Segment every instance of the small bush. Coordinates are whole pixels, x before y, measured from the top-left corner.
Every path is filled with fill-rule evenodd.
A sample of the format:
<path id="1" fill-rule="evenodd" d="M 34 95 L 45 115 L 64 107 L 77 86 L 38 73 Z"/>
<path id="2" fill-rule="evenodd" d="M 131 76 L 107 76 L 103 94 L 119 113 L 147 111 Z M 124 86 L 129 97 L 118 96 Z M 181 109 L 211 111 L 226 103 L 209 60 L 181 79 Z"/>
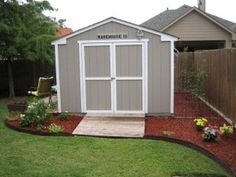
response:
<path id="1" fill-rule="evenodd" d="M 228 135 L 233 134 L 233 126 L 228 126 L 225 124 L 223 124 L 223 126 L 219 128 L 221 134 L 225 136 L 230 136 Z"/>
<path id="2" fill-rule="evenodd" d="M 20 117 L 20 124 L 22 127 L 26 127 L 30 125 L 32 122 L 29 118 L 29 117 L 24 114 L 21 114 Z"/>
<path id="3" fill-rule="evenodd" d="M 50 118 L 50 114 L 48 112 L 48 104 L 46 103 L 42 100 L 36 100 L 29 104 L 29 105 L 24 116 L 22 115 L 20 118 L 20 125 L 23 126 L 28 126 L 32 124 L 34 124 L 36 127 L 39 124 L 41 124 L 46 120 Z"/>
<path id="4" fill-rule="evenodd" d="M 59 117 L 60 120 L 65 121 L 63 120 L 68 120 L 68 115 L 66 110 L 65 113 L 61 113 Z"/>
<path id="5" fill-rule="evenodd" d="M 49 132 L 52 133 L 59 133 L 64 131 L 64 128 L 62 126 L 54 124 L 55 123 L 53 123 L 49 125 L 48 128 Z"/>

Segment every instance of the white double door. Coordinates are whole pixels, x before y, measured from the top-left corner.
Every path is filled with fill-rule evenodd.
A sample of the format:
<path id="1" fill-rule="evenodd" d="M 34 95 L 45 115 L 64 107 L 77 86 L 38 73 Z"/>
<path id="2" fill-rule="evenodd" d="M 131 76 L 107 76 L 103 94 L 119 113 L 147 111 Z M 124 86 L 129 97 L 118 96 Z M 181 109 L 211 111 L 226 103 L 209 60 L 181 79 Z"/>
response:
<path id="1" fill-rule="evenodd" d="M 80 58 L 81 81 L 82 112 L 91 113 L 145 113 L 146 93 L 146 62 L 146 55 L 145 51 L 146 43 L 142 41 L 114 42 L 81 42 L 80 44 L 81 60 Z"/>

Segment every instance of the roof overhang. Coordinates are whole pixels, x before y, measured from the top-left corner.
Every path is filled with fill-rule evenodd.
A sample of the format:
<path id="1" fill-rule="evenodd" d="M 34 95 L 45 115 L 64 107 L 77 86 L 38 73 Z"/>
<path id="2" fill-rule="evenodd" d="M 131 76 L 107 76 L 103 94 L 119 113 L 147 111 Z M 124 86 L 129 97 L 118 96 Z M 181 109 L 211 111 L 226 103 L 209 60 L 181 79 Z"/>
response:
<path id="1" fill-rule="evenodd" d="M 226 31 L 233 35 L 235 33 L 233 32 L 218 22 L 208 15 L 202 11 L 195 7 L 192 7 L 191 9 L 181 16 L 176 19 L 172 22 L 160 30 L 161 31 L 163 32 L 164 31 L 170 27 L 183 18 L 192 12 L 195 11 L 202 15 L 203 16 L 217 25 Z"/>
<path id="2" fill-rule="evenodd" d="M 145 32 L 151 33 L 157 35 L 161 37 L 161 41 L 177 41 L 178 39 L 177 37 L 172 35 L 157 31 L 146 28 L 129 22 L 112 17 L 109 18 L 94 24 L 81 29 L 74 32 L 68 35 L 62 37 L 52 42 L 52 45 L 62 45 L 67 43 L 67 39 L 85 32 L 90 30 L 92 29 L 108 23 L 110 22 L 114 22 L 120 24 L 134 28 L 138 30 L 141 30 Z"/>

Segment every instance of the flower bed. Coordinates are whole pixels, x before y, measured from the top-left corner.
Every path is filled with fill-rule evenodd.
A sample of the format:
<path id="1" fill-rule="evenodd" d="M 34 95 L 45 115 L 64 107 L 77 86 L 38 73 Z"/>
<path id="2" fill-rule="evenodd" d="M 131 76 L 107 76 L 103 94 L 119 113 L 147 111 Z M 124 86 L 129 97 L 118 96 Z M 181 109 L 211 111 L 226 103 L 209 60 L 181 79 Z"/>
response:
<path id="1" fill-rule="evenodd" d="M 15 120 L 5 119 L 5 124 L 9 127 L 19 131 L 26 132 L 34 134 L 45 135 L 55 135 L 55 133 L 53 133 L 49 132 L 48 127 L 49 125 L 53 124 L 53 123 L 62 127 L 63 127 L 63 131 L 59 133 L 56 134 L 59 135 L 72 135 L 72 133 L 73 131 L 80 122 L 82 120 L 83 116 L 69 115 L 67 120 L 61 120 L 58 116 L 54 116 L 49 120 L 45 121 L 42 125 L 43 126 L 42 130 L 38 130 L 37 127 L 32 125 L 28 127 L 21 127 L 20 124 L 20 120 L 18 119 Z"/>
<path id="2" fill-rule="evenodd" d="M 194 123 L 194 119 L 176 118 L 156 117 L 146 119 L 145 126 L 145 137 L 161 137 L 174 140 L 187 142 L 188 143 L 194 144 L 208 151 L 212 154 L 216 156 L 219 160 L 223 161 L 225 165 L 229 166 L 232 171 L 236 174 L 236 134 L 226 137 L 225 136 L 221 136 L 220 140 L 213 142 L 202 141 L 202 137 L 203 131 L 196 131 L 195 125 Z M 225 121 L 220 118 L 212 118 L 208 120 L 210 125 L 222 126 Z M 162 133 L 167 131 L 172 132 L 172 135 L 167 136 Z"/>

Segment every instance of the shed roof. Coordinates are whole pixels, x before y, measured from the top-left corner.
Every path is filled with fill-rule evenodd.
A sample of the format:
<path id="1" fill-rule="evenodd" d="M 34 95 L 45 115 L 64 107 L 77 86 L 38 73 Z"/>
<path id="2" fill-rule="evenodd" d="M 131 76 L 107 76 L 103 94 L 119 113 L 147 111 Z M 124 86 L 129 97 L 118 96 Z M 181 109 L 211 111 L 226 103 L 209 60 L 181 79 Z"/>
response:
<path id="1" fill-rule="evenodd" d="M 62 37 L 52 42 L 53 45 L 60 44 L 66 44 L 66 41 L 67 39 L 82 33 L 92 29 L 99 26 L 106 24 L 110 22 L 114 22 L 128 26 L 151 33 L 157 35 L 161 36 L 162 40 L 165 41 L 170 41 L 174 40 L 174 41 L 178 39 L 176 36 L 169 34 L 161 32 L 157 31 L 159 30 L 154 30 L 140 25 L 136 25 L 136 24 L 119 19 L 114 17 L 111 17 L 96 23 L 88 26 L 84 28 L 78 30 L 72 33 Z"/>
<path id="2" fill-rule="evenodd" d="M 195 9 L 195 10 L 198 8 L 194 7 L 191 7 L 187 5 L 183 5 L 177 9 L 172 10 L 168 10 L 168 9 L 161 13 L 148 20 L 140 25 L 151 29 L 160 31 L 172 23 L 179 18 L 187 14 L 191 11 Z M 227 29 L 232 32 L 236 32 L 236 23 L 234 23 L 216 16 L 202 11 L 198 10 L 203 13 L 207 16 L 212 20 L 213 20 L 217 23 L 220 24 Z"/>

